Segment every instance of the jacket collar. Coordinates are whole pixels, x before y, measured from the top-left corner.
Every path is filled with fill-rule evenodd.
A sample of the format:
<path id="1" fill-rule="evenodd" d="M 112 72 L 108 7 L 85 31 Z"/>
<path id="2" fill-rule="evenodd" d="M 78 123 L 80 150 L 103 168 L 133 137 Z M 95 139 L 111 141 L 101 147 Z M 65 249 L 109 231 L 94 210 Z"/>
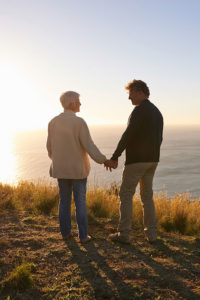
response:
<path id="1" fill-rule="evenodd" d="M 150 99 L 146 99 L 142 101 L 140 105 L 137 106 L 140 106 L 150 101 L 148 100 Z"/>
<path id="2" fill-rule="evenodd" d="M 64 110 L 64 112 L 63 113 L 67 115 L 69 115 L 76 116 L 74 112 L 71 110 Z"/>

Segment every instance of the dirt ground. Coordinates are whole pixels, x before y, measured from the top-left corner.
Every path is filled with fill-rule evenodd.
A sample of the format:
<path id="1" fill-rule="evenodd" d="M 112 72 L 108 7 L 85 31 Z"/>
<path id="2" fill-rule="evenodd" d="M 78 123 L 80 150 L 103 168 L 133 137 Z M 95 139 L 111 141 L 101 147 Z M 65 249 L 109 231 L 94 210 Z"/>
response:
<path id="1" fill-rule="evenodd" d="M 109 219 L 89 220 L 89 232 L 93 238 L 91 242 L 84 245 L 80 244 L 77 235 L 76 224 L 73 220 L 73 239 L 67 242 L 63 241 L 59 232 L 57 216 L 33 216 L 24 212 L 18 213 L 11 211 L 1 211 L 0 216 L 0 278 L 1 284 L 17 266 L 24 262 L 34 263 L 35 267 L 33 273 L 33 286 L 23 291 L 15 287 L 1 290 L 0 299 L 130 299 L 200 299 L 200 240 L 191 236 L 185 236 L 173 233 L 159 233 L 158 241 L 152 245 L 147 242 L 141 229 L 133 229 L 131 239 L 131 245 L 124 245 L 107 240 L 109 234 L 115 232 L 117 224 Z"/>

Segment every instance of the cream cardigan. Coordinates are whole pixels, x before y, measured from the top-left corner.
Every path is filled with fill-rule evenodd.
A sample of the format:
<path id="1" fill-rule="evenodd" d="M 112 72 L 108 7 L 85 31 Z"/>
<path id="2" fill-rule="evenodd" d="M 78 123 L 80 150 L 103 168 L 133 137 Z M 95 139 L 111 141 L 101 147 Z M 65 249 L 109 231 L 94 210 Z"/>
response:
<path id="1" fill-rule="evenodd" d="M 75 113 L 70 110 L 67 110 L 62 113 L 54 118 L 49 122 L 48 129 L 47 148 L 49 157 L 53 160 L 50 169 L 50 176 L 55 178 L 72 179 L 81 179 L 86 178 L 89 174 L 90 169 L 90 165 L 88 155 L 89 154 L 92 159 L 98 163 L 101 164 L 105 162 L 106 158 L 99 150 L 92 140 L 88 127 L 85 121 L 81 118 L 76 116 Z"/>

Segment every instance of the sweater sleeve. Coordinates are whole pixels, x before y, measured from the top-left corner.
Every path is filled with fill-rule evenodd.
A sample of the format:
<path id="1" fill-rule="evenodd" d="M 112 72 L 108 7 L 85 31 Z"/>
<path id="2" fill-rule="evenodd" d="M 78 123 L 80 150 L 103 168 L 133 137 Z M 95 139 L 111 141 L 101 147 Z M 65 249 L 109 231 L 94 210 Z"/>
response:
<path id="1" fill-rule="evenodd" d="M 50 128 L 50 122 L 48 125 L 48 134 L 46 146 L 48 153 L 49 158 L 52 159 L 52 156 L 51 143 Z"/>
<path id="2" fill-rule="evenodd" d="M 82 122 L 80 132 L 80 141 L 82 146 L 93 160 L 98 163 L 101 164 L 105 162 L 107 158 L 105 157 L 107 156 L 103 155 L 94 143 L 92 139 L 90 134 L 89 129 L 85 121 L 82 118 Z"/>
<path id="3" fill-rule="evenodd" d="M 137 134 L 139 130 L 142 125 L 143 121 L 143 113 L 141 109 L 136 108 L 133 112 L 128 126 L 127 127 L 120 140 L 115 151 L 114 152 L 111 158 L 113 160 L 117 160 L 120 155 L 121 157 L 122 152 L 126 149 L 127 145 L 132 142 L 133 137 Z"/>

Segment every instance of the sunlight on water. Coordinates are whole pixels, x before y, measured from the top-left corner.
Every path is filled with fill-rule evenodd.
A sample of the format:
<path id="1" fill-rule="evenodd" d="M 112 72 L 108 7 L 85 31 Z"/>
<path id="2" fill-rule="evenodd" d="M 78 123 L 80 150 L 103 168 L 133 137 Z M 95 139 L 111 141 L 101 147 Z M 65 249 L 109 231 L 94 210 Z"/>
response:
<path id="1" fill-rule="evenodd" d="M 7 134 L 3 136 L 3 147 L 0 148 L 0 182 L 7 183 L 14 183 L 16 180 L 17 175 L 16 168 L 16 161 L 13 150 L 13 145 L 12 136 L 11 134 Z"/>
<path id="2" fill-rule="evenodd" d="M 191 192 L 195 196 L 199 196 L 200 192 L 199 178 L 200 172 L 200 127 L 196 128 L 173 128 L 165 128 L 163 143 L 161 149 L 161 157 L 159 165 L 155 175 L 154 186 L 154 191 L 165 191 L 170 195 L 187 191 Z M 6 183 L 15 184 L 21 180 L 39 181 L 57 184 L 56 179 L 49 178 L 49 172 L 50 160 L 47 154 L 46 146 L 47 130 L 36 130 L 34 131 L 19 132 L 12 136 L 7 133 L 2 138 L 2 148 L 0 148 L 0 181 Z M 106 157 L 110 158 L 123 132 L 124 127 L 108 126 L 90 126 L 91 134 L 95 143 Z M 88 180 L 88 186 L 109 186 L 114 183 L 120 185 L 124 166 L 125 154 L 124 152 L 119 159 L 119 167 L 111 173 L 105 170 L 104 165 L 97 164 L 91 158 L 91 171 Z"/>

